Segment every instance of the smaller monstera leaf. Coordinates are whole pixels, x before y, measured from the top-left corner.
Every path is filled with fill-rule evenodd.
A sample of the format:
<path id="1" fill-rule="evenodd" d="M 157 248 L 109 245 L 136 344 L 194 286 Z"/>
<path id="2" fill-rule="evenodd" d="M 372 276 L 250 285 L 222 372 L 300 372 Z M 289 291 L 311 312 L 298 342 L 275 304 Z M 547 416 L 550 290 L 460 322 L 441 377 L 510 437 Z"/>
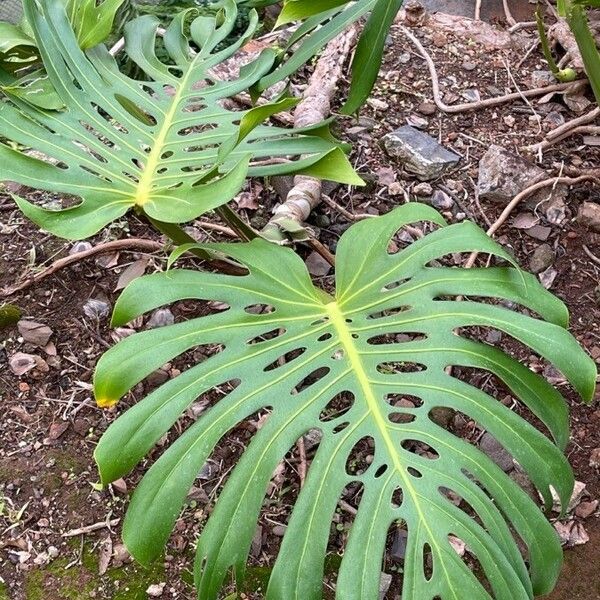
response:
<path id="1" fill-rule="evenodd" d="M 0 68 L 8 73 L 12 73 L 29 65 L 37 60 L 37 49 L 35 41 L 21 28 L 16 25 L 6 22 L 0 22 Z"/>
<path id="2" fill-rule="evenodd" d="M 330 41 L 352 24 L 367 16 L 354 56 L 352 67 L 352 79 L 348 98 L 342 109 L 343 114 L 352 114 L 357 112 L 366 101 L 374 85 L 380 70 L 386 40 L 395 17 L 403 4 L 403 0 L 285 0 L 282 12 L 278 21 L 279 25 L 295 21 L 304 21 L 289 40 L 286 48 L 289 52 L 274 71 L 262 78 L 256 88 L 260 90 L 266 89 L 278 81 L 286 78 L 296 71 Z"/>
<path id="3" fill-rule="evenodd" d="M 447 226 L 437 212 L 425 205 L 407 204 L 384 216 L 353 225 L 338 242 L 335 295 L 314 287 L 303 261 L 289 249 L 271 246 L 259 239 L 247 244 L 210 246 L 246 266 L 247 275 L 236 276 L 179 270 L 139 278 L 126 289 L 116 305 L 113 325 L 121 325 L 159 306 L 186 299 L 223 303 L 228 309 L 127 338 L 104 355 L 96 368 L 95 391 L 99 405 L 111 405 L 155 369 L 191 349 L 201 347 L 212 355 L 161 386 L 126 412 L 106 431 L 95 452 L 104 484 L 126 475 L 156 445 L 196 399 L 216 387 L 220 397 L 164 451 L 142 480 L 133 497 L 124 524 L 124 540 L 134 556 L 145 563 L 159 556 L 193 483 L 219 441 L 244 420 L 259 413 L 266 417 L 226 482 L 197 544 L 196 581 L 201 600 L 215 600 L 231 567 L 241 580 L 265 493 L 275 469 L 300 438 L 310 430 L 320 430 L 321 437 L 291 515 L 265 596 L 269 600 L 288 598 L 321 600 L 323 567 L 333 516 L 346 487 L 352 484 L 362 490 L 337 579 L 336 597 L 342 600 L 376 600 L 388 529 L 395 523 L 408 531 L 402 596 L 413 600 L 490 599 L 489 593 L 451 546 L 449 535 L 462 539 L 478 562 L 495 599 L 512 600 L 549 592 L 561 567 L 561 547 L 556 533 L 531 498 L 477 447 L 440 426 L 432 416 L 438 408 L 459 411 L 491 433 L 512 455 L 541 493 L 547 506 L 552 506 L 551 485 L 566 507 L 573 488 L 573 475 L 562 452 L 568 440 L 568 418 L 565 400 L 546 380 L 498 348 L 478 341 L 465 328 L 494 328 L 526 346 L 555 365 L 587 401 L 593 396 L 596 367 L 565 328 L 569 317 L 564 305 L 541 286 L 535 277 L 510 267 L 464 269 L 440 266 L 438 258 L 457 253 L 486 252 L 512 263 L 510 256 L 471 222 Z M 543 434 L 514 411 L 459 375 L 466 367 L 491 374 L 543 424 L 549 435 Z M 442 227 L 394 254 L 389 243 L 401 227 L 426 220 Z M 374 456 L 364 473 L 351 468 L 355 449 L 361 447 Z M 528 546 L 526 563 L 512 533 Z"/>
<path id="4" fill-rule="evenodd" d="M 248 175 L 268 175 L 295 171 L 347 183 L 361 183 L 338 144 L 324 124 L 302 129 L 285 129 L 261 124 L 272 114 L 290 108 L 297 101 L 290 99 L 240 112 L 224 109 L 222 101 L 247 89 L 272 68 L 276 52 L 269 50 L 241 69 L 237 80 L 220 82 L 211 76 L 211 69 L 233 55 L 257 27 L 257 15 L 253 11 L 248 31 L 235 44 L 222 50 L 217 49 L 235 26 L 237 9 L 233 0 L 225 0 L 223 10 L 214 17 L 196 16 L 189 27 L 191 39 L 186 36 L 186 18 L 195 11 L 184 11 L 175 17 L 162 38 L 171 64 L 161 61 L 156 54 L 158 22 L 151 16 L 138 17 L 125 27 L 125 51 L 150 80 L 133 80 L 119 71 L 115 60 L 102 44 L 85 52 L 81 51 L 61 0 L 25 0 L 25 10 L 41 52 L 48 80 L 65 107 L 62 111 L 46 110 L 27 101 L 26 94 L 12 95 L 0 105 L 0 136 L 37 152 L 19 151 L 11 143 L 0 144 L 0 180 L 12 180 L 27 186 L 80 198 L 80 203 L 63 210 L 51 211 L 17 198 L 21 210 L 41 227 L 60 236 L 73 239 L 90 236 L 134 207 L 156 220 L 172 223 L 186 222 L 229 201 L 238 193 Z"/>
<path id="5" fill-rule="evenodd" d="M 24 97 L 29 102 L 42 108 L 55 110 L 63 108 L 63 103 L 54 90 L 43 69 L 39 50 L 29 22 L 24 18 L 19 26 L 0 21 L 0 89 L 7 94 Z M 103 42 L 110 36 L 116 14 L 125 0 L 104 0 L 98 5 L 95 0 L 66 0 L 65 5 L 68 18 L 76 35 L 79 46 L 85 50 Z"/>

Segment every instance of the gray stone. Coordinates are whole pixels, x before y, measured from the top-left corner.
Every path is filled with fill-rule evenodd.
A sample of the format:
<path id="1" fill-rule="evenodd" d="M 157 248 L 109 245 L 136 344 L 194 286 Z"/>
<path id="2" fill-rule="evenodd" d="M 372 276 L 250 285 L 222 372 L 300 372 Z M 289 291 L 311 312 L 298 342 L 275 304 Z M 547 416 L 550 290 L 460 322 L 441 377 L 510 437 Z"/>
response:
<path id="1" fill-rule="evenodd" d="M 584 202 L 581 206 L 578 213 L 578 221 L 593 231 L 600 232 L 600 204 L 593 202 Z"/>
<path id="2" fill-rule="evenodd" d="M 406 552 L 408 540 L 408 531 L 401 529 L 396 531 L 393 539 L 391 553 L 390 555 L 392 559 L 399 562 L 403 561 L 406 555 Z"/>
<path id="3" fill-rule="evenodd" d="M 550 245 L 546 244 L 542 244 L 536 248 L 529 260 L 530 270 L 535 274 L 540 273 L 550 267 L 554 261 L 556 255 Z"/>
<path id="4" fill-rule="evenodd" d="M 448 195 L 444 192 L 440 190 L 435 190 L 431 198 L 430 202 L 433 207 L 439 210 L 450 210 L 454 204 L 454 200 Z"/>
<path id="5" fill-rule="evenodd" d="M 175 321 L 175 318 L 172 312 L 168 309 L 157 309 L 151 316 L 146 326 L 150 329 L 173 325 Z"/>
<path id="6" fill-rule="evenodd" d="M 496 145 L 492 145 L 480 161 L 479 168 L 478 190 L 481 198 L 501 204 L 506 204 L 522 191 L 531 185 L 545 178 L 546 172 L 534 164 Z"/>
<path id="7" fill-rule="evenodd" d="M 332 269 L 332 265 L 324 259 L 321 255 L 314 251 L 306 258 L 306 265 L 308 270 L 313 276 L 318 277 L 322 277 L 327 275 Z"/>
<path id="8" fill-rule="evenodd" d="M 110 312 L 110 308 L 109 304 L 101 300 L 97 299 L 90 299 L 85 303 L 83 307 L 83 311 L 86 316 L 90 318 L 96 319 L 100 319 L 108 316 Z"/>
<path id="9" fill-rule="evenodd" d="M 504 471 L 507 472 L 511 471 L 514 467 L 514 463 L 512 457 L 504 448 L 493 436 L 486 432 L 482 437 L 479 444 L 481 451 L 483 452 Z"/>
<path id="10" fill-rule="evenodd" d="M 382 140 L 382 145 L 390 157 L 398 159 L 408 171 L 414 174 L 422 181 L 432 180 L 440 176 L 446 171 L 458 163 L 460 159 L 458 155 L 441 146 L 434 138 L 408 125 L 400 128 L 386 135 Z"/>
<path id="11" fill-rule="evenodd" d="M 69 251 L 69 254 L 72 255 L 87 251 L 92 249 L 92 245 L 90 242 L 82 241 L 78 241 L 73 244 Z"/>

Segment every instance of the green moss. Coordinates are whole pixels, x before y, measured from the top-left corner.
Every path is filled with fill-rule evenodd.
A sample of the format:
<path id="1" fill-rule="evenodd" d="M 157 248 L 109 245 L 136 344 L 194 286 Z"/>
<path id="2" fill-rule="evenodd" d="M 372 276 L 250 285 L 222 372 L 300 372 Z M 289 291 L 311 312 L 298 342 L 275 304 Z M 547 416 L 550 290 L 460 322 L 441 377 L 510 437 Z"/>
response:
<path id="1" fill-rule="evenodd" d="M 88 598 L 90 593 L 96 590 L 97 596 L 114 600 L 147 600 L 146 589 L 152 584 L 166 580 L 163 564 L 159 563 L 148 569 L 133 563 L 122 567 L 109 569 L 104 577 L 98 575 L 98 561 L 97 550 L 86 544 L 81 555 L 81 565 L 66 569 L 66 565 L 70 562 L 70 558 L 59 559 L 44 567 L 32 570 L 26 575 L 25 586 L 26 600 L 82 600 Z M 6 598 L 0 594 L 0 600 L 9 600 Z"/>
<path id="2" fill-rule="evenodd" d="M 74 567 L 66 570 L 68 559 L 60 559 L 43 568 L 30 571 L 26 576 L 25 585 L 26 600 L 75 600 L 87 597 L 94 590 L 96 583 L 92 574 L 84 567 Z"/>
<path id="3" fill-rule="evenodd" d="M 114 594 L 110 597 L 114 600 L 147 600 L 146 590 L 151 584 L 155 584 L 165 580 L 164 568 L 162 563 L 157 563 L 149 568 L 145 568 L 137 564 L 133 563 L 123 567 L 110 569 L 107 574 L 114 587 Z"/>
<path id="4" fill-rule="evenodd" d="M 0 329 L 14 326 L 19 320 L 21 316 L 21 312 L 20 309 L 13 305 L 6 304 L 1 306 L 0 307 Z"/>
<path id="5" fill-rule="evenodd" d="M 8 589 L 6 585 L 2 583 L 0 583 L 0 600 L 10 600 L 9 596 L 8 595 Z"/>
<path id="6" fill-rule="evenodd" d="M 53 459 L 57 470 L 75 473 L 81 472 L 86 466 L 85 457 L 77 455 L 74 452 L 64 451 L 58 449 L 54 449 L 48 452 L 49 458 Z"/>

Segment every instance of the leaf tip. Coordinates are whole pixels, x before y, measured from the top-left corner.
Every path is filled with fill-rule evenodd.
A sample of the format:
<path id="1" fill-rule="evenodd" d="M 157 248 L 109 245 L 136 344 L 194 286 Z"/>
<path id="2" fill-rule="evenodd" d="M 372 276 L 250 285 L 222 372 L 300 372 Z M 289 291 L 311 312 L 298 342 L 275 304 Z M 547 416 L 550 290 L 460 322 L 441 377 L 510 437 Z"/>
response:
<path id="1" fill-rule="evenodd" d="M 106 397 L 97 397 L 96 399 L 96 403 L 99 408 L 105 409 L 109 409 L 116 405 L 118 403 L 119 399 L 110 398 Z"/>

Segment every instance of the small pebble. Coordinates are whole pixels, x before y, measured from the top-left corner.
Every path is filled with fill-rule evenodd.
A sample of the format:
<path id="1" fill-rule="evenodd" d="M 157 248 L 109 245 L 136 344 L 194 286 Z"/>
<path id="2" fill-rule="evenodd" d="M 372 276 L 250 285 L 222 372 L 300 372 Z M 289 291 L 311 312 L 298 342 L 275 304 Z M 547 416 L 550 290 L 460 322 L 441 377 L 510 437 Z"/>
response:
<path id="1" fill-rule="evenodd" d="M 157 598 L 162 596 L 166 585 L 166 583 L 162 582 L 158 584 L 153 584 L 148 587 L 146 591 L 147 596 L 151 598 Z"/>
<path id="2" fill-rule="evenodd" d="M 423 197 L 430 197 L 433 193 L 433 189 L 430 184 L 426 182 L 422 182 L 414 186 L 413 192 L 416 196 Z"/>
<path id="3" fill-rule="evenodd" d="M 71 255 L 79 254 L 79 253 L 87 251 L 92 249 L 92 244 L 89 242 L 83 241 L 79 241 L 74 243 L 72 247 L 70 248 L 69 253 Z"/>
<path id="4" fill-rule="evenodd" d="M 84 314 L 89 318 L 99 320 L 108 316 L 110 312 L 110 306 L 105 302 L 101 300 L 97 299 L 90 299 L 84 304 L 83 309 Z"/>
<path id="5" fill-rule="evenodd" d="M 422 114 L 428 116 L 435 114 L 437 109 L 435 105 L 436 104 L 434 104 L 430 102 L 423 102 L 418 106 L 417 110 Z"/>
<path id="6" fill-rule="evenodd" d="M 175 317 L 169 308 L 165 308 L 156 310 L 151 316 L 146 326 L 150 329 L 173 325 L 175 321 Z"/>

